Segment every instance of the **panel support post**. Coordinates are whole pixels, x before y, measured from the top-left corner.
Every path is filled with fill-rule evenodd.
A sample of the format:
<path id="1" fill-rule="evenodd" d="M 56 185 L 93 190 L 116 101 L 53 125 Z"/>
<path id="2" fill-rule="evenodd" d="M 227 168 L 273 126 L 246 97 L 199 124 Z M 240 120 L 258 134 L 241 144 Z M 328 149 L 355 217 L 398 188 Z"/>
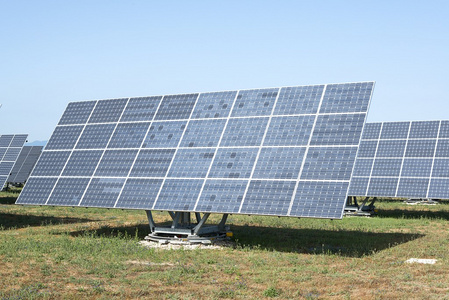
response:
<path id="1" fill-rule="evenodd" d="M 346 205 L 344 211 L 344 216 L 359 216 L 370 217 L 376 214 L 378 212 L 375 208 L 374 204 L 377 200 L 377 197 L 375 197 L 371 200 L 369 204 L 368 203 L 370 199 L 370 197 L 365 197 L 360 205 L 357 201 L 357 198 L 354 196 L 348 196 L 346 203 Z"/>
<path id="2" fill-rule="evenodd" d="M 152 231 L 153 233 L 156 227 L 156 226 L 154 222 L 154 218 L 153 220 L 152 214 L 150 210 L 146 210 L 146 212 L 149 224 L 150 229 L 151 233 Z"/>
<path id="3" fill-rule="evenodd" d="M 227 239 L 232 236 L 232 232 L 229 231 L 229 227 L 225 225 L 229 214 L 223 214 L 223 215 L 219 223 L 215 225 L 205 225 L 212 213 L 205 213 L 201 216 L 200 212 L 195 214 L 196 223 L 192 223 L 192 212 L 168 212 L 173 219 L 171 225 L 165 226 L 157 226 L 153 218 L 151 211 L 146 211 L 151 233 L 144 239 L 160 243 L 193 244 L 211 244 L 216 241 Z"/>
<path id="4" fill-rule="evenodd" d="M 202 219 L 198 223 L 193 229 L 193 233 L 194 235 L 198 235 L 198 234 L 201 229 L 201 228 L 205 223 L 209 217 L 210 215 L 210 213 L 207 213 L 203 215 Z"/>

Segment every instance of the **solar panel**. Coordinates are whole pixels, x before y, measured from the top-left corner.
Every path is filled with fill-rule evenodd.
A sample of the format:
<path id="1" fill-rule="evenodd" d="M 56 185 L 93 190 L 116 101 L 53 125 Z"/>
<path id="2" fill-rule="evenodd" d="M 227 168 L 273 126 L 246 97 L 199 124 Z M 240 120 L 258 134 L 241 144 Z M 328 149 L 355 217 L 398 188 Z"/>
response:
<path id="1" fill-rule="evenodd" d="M 32 170 L 41 154 L 43 146 L 24 146 L 21 151 L 13 168 L 7 182 L 14 183 L 25 183 L 30 175 Z"/>
<path id="2" fill-rule="evenodd" d="M 0 189 L 3 188 L 8 178 L 15 163 L 18 158 L 22 148 L 27 138 L 27 134 L 19 134 L 17 135 L 1 135 L 0 138 Z"/>
<path id="3" fill-rule="evenodd" d="M 226 213 L 326 218 L 341 218 L 353 167 L 373 88 L 374 82 L 353 83 L 260 89 L 76 102 L 69 103 L 16 204 L 58 205 L 213 213 Z"/>
<path id="4" fill-rule="evenodd" d="M 349 190 L 349 196 L 374 196 L 424 198 L 449 199 L 449 191 L 447 187 L 449 182 L 449 121 L 413 121 L 409 122 L 393 122 L 367 123 L 364 130 Z"/>

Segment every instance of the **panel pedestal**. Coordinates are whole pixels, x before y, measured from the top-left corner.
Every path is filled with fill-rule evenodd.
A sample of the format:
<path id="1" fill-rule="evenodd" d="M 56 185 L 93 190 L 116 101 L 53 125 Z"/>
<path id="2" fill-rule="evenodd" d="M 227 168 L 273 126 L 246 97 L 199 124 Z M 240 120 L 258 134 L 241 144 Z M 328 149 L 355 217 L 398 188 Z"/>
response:
<path id="1" fill-rule="evenodd" d="M 358 204 L 356 197 L 350 196 L 347 199 L 346 205 L 344 211 L 344 216 L 359 216 L 370 217 L 376 214 L 378 212 L 375 208 L 374 204 L 378 197 L 374 197 L 370 202 L 370 197 L 366 197 L 361 204 Z"/>
<path id="2" fill-rule="evenodd" d="M 439 204 L 438 200 L 437 199 L 421 198 L 411 198 L 403 202 L 409 205 L 434 205 Z"/>
<path id="3" fill-rule="evenodd" d="M 229 230 L 229 226 L 225 226 L 228 214 L 224 214 L 218 225 L 205 225 L 206 222 L 210 215 L 210 213 L 206 213 L 201 216 L 200 213 L 195 213 L 196 222 L 191 221 L 191 212 L 168 212 L 173 220 L 171 226 L 157 226 L 153 219 L 151 211 L 146 211 L 151 232 L 145 239 L 148 240 L 164 244 L 168 243 L 177 244 L 211 244 L 217 241 L 226 239 L 233 235 Z"/>

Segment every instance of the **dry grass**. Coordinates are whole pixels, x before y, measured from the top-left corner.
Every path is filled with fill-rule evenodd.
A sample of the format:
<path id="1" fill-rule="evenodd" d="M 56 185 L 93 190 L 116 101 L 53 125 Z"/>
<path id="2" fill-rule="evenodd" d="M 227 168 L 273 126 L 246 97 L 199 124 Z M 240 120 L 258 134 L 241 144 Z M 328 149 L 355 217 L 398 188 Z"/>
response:
<path id="1" fill-rule="evenodd" d="M 138 242 L 148 233 L 145 212 L 137 211 L 41 207 L 24 207 L 7 204 L 0 205 L 0 299 L 78 299 L 82 297 L 90 299 L 148 299 L 245 299 L 258 298 L 299 299 L 449 299 L 448 236 L 449 205 L 445 204 L 433 207 L 407 206 L 401 203 L 384 201 L 378 204 L 380 215 L 374 218 L 346 218 L 340 221 L 231 215 L 228 222 L 234 234 L 235 247 L 218 250 L 201 249 L 195 250 L 159 250 L 144 248 Z M 433 258 L 439 261 L 434 265 L 404 264 L 408 258 Z M 0 203 L 11 203 L 15 195 L 3 194 Z M 168 221 L 165 214 L 159 213 L 154 215 L 158 222 Z"/>

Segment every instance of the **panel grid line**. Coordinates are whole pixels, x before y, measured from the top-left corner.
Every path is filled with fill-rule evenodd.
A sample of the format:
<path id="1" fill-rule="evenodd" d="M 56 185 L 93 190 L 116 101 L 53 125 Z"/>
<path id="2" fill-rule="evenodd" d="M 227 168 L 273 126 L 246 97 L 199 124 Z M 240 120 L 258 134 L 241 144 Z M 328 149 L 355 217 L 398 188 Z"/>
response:
<path id="1" fill-rule="evenodd" d="M 439 139 L 441 124 L 442 123 L 441 120 L 439 122 L 435 147 L 432 159 L 431 170 L 428 184 L 426 194 L 426 198 L 428 198 L 430 190 L 430 187 L 432 179 L 434 165 L 437 149 L 439 143 Z"/>
<path id="2" fill-rule="evenodd" d="M 405 157 L 406 156 L 408 141 L 409 141 L 408 138 L 409 138 L 412 125 L 412 122 L 409 122 L 408 133 L 407 132 L 407 137 L 405 145 L 404 152 L 401 163 L 400 171 L 399 173 L 398 180 L 395 192 L 395 195 L 396 197 L 398 192 L 400 180 Z"/>
<path id="3" fill-rule="evenodd" d="M 121 119 L 128 105 L 130 98 L 128 98 L 126 103 L 115 125 L 115 127 L 110 136 L 106 146 L 105 147 L 101 156 L 93 172 L 93 175 L 95 175 L 102 160 L 115 133 L 117 129 Z M 92 183 L 92 181 L 94 177 L 92 176 L 87 184 L 85 189 L 79 201 L 77 206 L 80 206 L 83 201 L 86 194 Z M 92 116 L 92 113 L 89 117 L 88 121 L 86 123 L 86 127 L 89 122 Z M 92 110 L 93 114 L 94 110 Z"/>
<path id="4" fill-rule="evenodd" d="M 304 155 L 301 164 L 299 172 L 292 196 L 287 213 L 287 216 L 290 216 L 293 205 L 297 191 L 304 167 L 305 163 L 308 153 L 310 144 L 312 140 L 313 135 L 320 111 L 322 104 L 324 98 L 326 93 L 327 87 L 329 85 L 325 85 L 323 89 L 321 97 L 318 106 L 315 116 L 314 122 L 312 126 Z"/>
<path id="5" fill-rule="evenodd" d="M 163 101 L 165 97 L 166 96 L 163 96 L 160 101 L 152 118 L 140 145 L 139 149 L 129 170 L 125 179 L 125 182 L 122 187 L 115 202 L 113 206 L 115 208 L 122 194 L 126 184 L 132 171 L 134 167 L 138 157 L 142 149 L 152 125 L 158 112 Z"/>
<path id="6" fill-rule="evenodd" d="M 174 161 L 180 145 L 182 141 L 186 131 L 189 124 L 189 120 L 187 120 L 187 122 L 179 140 L 176 148 L 172 158 L 168 167 L 164 178 L 159 189 L 154 201 L 152 208 L 153 211 L 159 199 L 159 197 L 163 188 L 169 173 Z M 201 94 L 202 93 L 199 93 L 196 99 L 192 109 L 189 116 L 191 117 L 192 116 Z"/>
<path id="7" fill-rule="evenodd" d="M 225 132 L 227 128 L 230 118 L 231 115 L 238 97 L 240 91 L 241 90 L 237 91 L 228 114 L 222 131 L 216 147 L 215 146 L 214 154 L 207 171 L 197 199 L 194 206 L 194 210 L 196 210 L 200 199 L 203 193 L 206 182 L 209 177 L 213 164 L 215 161 L 217 154 L 219 148 L 224 148 L 226 147 L 221 147 L 221 143 Z"/>
<path id="8" fill-rule="evenodd" d="M 260 154 L 263 145 L 270 125 L 277 102 L 281 93 L 282 88 L 279 88 L 278 91 L 276 98 L 275 98 L 273 106 L 265 129 L 264 134 L 260 143 L 252 169 L 250 174 L 249 181 L 245 189 L 242 200 L 239 207 L 238 213 L 241 213 L 241 211 L 245 202 L 246 196 L 253 177 Z"/>
<path id="9" fill-rule="evenodd" d="M 379 134 L 379 138 L 376 142 L 376 147 L 373 160 L 371 167 L 368 184 L 366 188 L 365 195 L 365 197 L 368 193 L 369 188 L 370 186 L 372 174 L 374 166 L 375 161 L 377 157 L 377 154 L 380 141 L 380 138 L 382 134 L 383 127 L 383 123 L 381 123 L 380 131 Z"/>
<path id="10" fill-rule="evenodd" d="M 60 175 L 62 175 L 69 161 L 73 154 L 73 149 L 75 149 L 84 131 L 88 124 L 88 122 L 94 111 L 98 103 L 98 100 L 94 105 L 85 124 L 82 125 L 83 127 L 69 155 L 60 173 Z M 46 200 L 44 205 L 48 205 L 47 204 L 51 197 L 56 187 L 60 180 L 60 176 L 59 176 L 56 181 L 49 195 Z M 67 151 L 67 149 L 63 150 L 60 151 L 62 152 Z M 62 119 L 62 116 L 60 120 L 59 123 Z M 83 197 L 81 197 L 80 202 L 82 198 Z M 58 128 L 59 126 L 55 127 Z M 38 164 L 37 162 L 36 165 Z"/>

